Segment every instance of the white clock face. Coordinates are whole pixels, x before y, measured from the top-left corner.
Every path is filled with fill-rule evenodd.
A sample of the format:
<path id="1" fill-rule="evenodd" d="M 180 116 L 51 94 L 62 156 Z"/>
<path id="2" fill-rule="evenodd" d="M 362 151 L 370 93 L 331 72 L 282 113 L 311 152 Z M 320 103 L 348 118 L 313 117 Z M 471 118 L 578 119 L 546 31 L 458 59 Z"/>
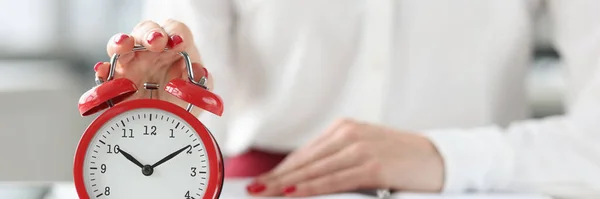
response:
<path id="1" fill-rule="evenodd" d="M 91 141 L 84 162 L 83 174 L 86 189 L 90 198 L 129 199 L 133 198 L 156 199 L 172 198 L 197 199 L 203 198 L 209 181 L 209 165 L 205 147 L 199 136 L 185 121 L 171 113 L 157 109 L 144 108 L 128 111 L 110 120 L 102 127 Z"/>

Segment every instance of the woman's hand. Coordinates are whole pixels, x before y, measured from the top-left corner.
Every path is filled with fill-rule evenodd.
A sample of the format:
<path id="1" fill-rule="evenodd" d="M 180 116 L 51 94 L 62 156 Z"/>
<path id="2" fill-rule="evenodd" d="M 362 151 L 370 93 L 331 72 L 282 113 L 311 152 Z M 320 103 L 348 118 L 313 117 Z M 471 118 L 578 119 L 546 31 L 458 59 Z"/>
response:
<path id="1" fill-rule="evenodd" d="M 333 125 L 325 134 L 314 142 L 298 150 L 290 155 L 277 167 L 270 172 L 257 178 L 254 183 L 248 186 L 249 193 L 258 196 L 273 196 L 282 195 L 302 197 L 363 189 L 370 189 L 389 188 L 393 190 L 400 190 L 437 192 L 441 190 L 443 182 L 443 161 L 434 146 L 425 138 L 416 134 L 401 132 L 383 127 L 349 120 L 343 120 Z"/>
<path id="2" fill-rule="evenodd" d="M 200 56 L 197 49 L 194 44 L 192 32 L 186 25 L 180 22 L 172 20 L 169 20 L 161 24 L 156 23 L 152 21 L 145 21 L 140 23 L 132 30 L 131 34 L 120 33 L 113 36 L 107 43 L 107 52 L 110 58 L 115 53 L 121 54 L 116 67 L 114 78 L 126 78 L 132 81 L 140 88 L 136 94 L 128 99 L 148 98 L 150 96 L 149 92 L 141 87 L 146 82 L 156 83 L 162 88 L 171 80 L 177 78 L 183 78 L 187 80 L 188 76 L 184 59 L 177 53 L 183 51 L 187 52 L 193 64 L 194 77 L 196 81 L 206 74 L 206 71 L 201 64 Z M 158 89 L 157 91 L 153 91 L 153 97 L 171 102 L 184 107 L 188 104 L 167 93 L 162 89 Z M 110 66 L 109 62 L 100 62 L 93 67 L 97 76 L 105 80 L 108 75 Z M 148 51 L 131 52 L 135 45 L 143 45 Z M 212 79 L 209 75 L 207 87 L 212 88 Z M 193 109 L 197 113 L 201 110 Z M 165 47 L 169 50 L 164 51 Z"/>

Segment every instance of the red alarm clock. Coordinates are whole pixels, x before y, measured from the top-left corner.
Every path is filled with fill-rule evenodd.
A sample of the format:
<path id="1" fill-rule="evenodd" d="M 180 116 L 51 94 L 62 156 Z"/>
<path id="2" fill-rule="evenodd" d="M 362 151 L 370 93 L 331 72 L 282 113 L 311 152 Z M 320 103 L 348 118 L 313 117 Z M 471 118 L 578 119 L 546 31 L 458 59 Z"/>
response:
<path id="1" fill-rule="evenodd" d="M 83 134 L 76 149 L 74 164 L 74 181 L 78 196 L 82 199 L 102 198 L 113 199 L 130 199 L 134 198 L 153 199 L 179 198 L 188 199 L 214 199 L 219 198 L 223 183 L 223 161 L 219 147 L 211 133 L 190 111 L 194 106 L 219 116 L 224 112 L 221 98 L 209 91 L 205 85 L 206 77 L 202 77 L 199 81 L 195 81 L 191 60 L 186 52 L 179 52 L 185 61 L 189 79 L 173 79 L 166 85 L 158 85 L 148 82 L 143 85 L 144 89 L 157 89 L 163 86 L 165 91 L 188 103 L 187 109 L 166 101 L 149 98 L 145 99 L 123 100 L 137 92 L 138 87 L 131 80 L 124 78 L 114 79 L 116 64 L 120 54 L 111 57 L 109 74 L 105 81 L 97 77 L 96 86 L 82 95 L 79 101 L 79 111 L 82 116 L 87 116 L 106 109 L 88 127 Z M 136 46 L 133 51 L 143 51 L 144 47 Z"/>

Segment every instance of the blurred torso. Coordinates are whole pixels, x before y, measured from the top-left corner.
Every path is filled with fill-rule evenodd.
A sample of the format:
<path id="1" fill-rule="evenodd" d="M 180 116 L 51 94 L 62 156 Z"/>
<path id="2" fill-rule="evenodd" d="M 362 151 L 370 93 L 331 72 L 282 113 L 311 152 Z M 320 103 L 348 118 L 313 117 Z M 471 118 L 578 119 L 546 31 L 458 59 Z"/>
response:
<path id="1" fill-rule="evenodd" d="M 527 117 L 524 84 L 525 75 L 530 62 L 532 18 L 533 6 L 522 0 L 494 0 L 424 1 L 418 0 L 390 1 L 388 16 L 373 9 L 368 1 L 318 0 L 244 0 L 236 2 L 237 9 L 235 58 L 237 75 L 241 92 L 235 94 L 231 110 L 226 122 L 227 136 L 220 142 L 227 155 L 239 153 L 250 147 L 279 151 L 290 151 L 302 145 L 322 132 L 336 119 L 345 117 L 382 124 L 396 128 L 415 131 L 436 128 L 472 127 L 491 124 L 503 124 Z M 370 27 L 382 27 L 391 34 L 374 31 Z M 376 26 L 372 23 L 383 23 Z"/>

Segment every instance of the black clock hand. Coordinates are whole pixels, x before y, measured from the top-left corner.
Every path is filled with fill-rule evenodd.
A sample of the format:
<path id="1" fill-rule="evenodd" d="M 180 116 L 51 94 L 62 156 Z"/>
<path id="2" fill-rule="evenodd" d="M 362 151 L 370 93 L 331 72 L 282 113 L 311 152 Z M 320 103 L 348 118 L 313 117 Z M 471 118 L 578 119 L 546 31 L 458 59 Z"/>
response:
<path id="1" fill-rule="evenodd" d="M 124 151 L 121 149 L 119 149 L 119 152 L 126 158 L 130 161 L 132 162 L 141 168 L 143 168 L 144 165 L 141 163 L 136 159 L 128 153 Z"/>
<path id="2" fill-rule="evenodd" d="M 171 159 L 185 150 L 190 147 L 192 146 L 190 145 L 188 145 L 183 148 L 179 149 L 179 150 L 174 152 L 170 154 L 164 158 L 160 160 L 151 166 L 153 168 L 154 168 Z"/>

